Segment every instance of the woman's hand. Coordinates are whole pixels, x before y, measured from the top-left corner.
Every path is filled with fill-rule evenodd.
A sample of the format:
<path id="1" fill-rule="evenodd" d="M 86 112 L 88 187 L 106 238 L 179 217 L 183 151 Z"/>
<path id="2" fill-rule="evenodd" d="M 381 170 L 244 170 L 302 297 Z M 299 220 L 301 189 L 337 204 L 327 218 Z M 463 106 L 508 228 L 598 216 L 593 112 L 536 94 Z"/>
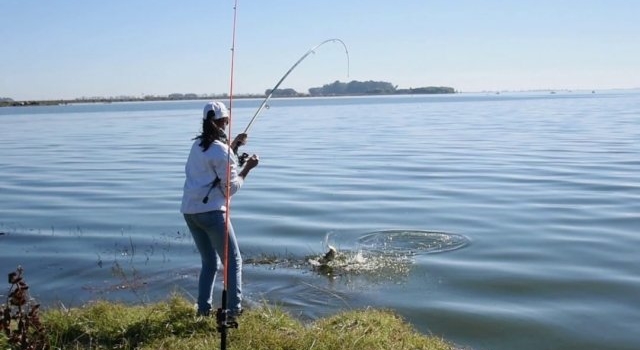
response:
<path id="1" fill-rule="evenodd" d="M 259 158 L 255 153 L 248 158 L 247 159 L 244 167 L 247 168 L 251 169 L 255 167 L 259 164 Z"/>
<path id="2" fill-rule="evenodd" d="M 259 157 L 255 154 L 254 154 L 249 157 L 248 157 L 244 166 L 239 174 L 243 179 L 248 175 L 250 171 L 258 165 L 259 161 Z"/>

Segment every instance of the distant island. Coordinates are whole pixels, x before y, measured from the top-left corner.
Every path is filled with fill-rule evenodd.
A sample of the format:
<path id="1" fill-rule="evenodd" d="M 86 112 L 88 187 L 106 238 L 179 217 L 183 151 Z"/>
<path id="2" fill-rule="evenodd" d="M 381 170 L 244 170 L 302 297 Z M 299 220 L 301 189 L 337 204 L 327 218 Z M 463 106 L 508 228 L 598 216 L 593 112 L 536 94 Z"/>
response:
<path id="1" fill-rule="evenodd" d="M 354 81 L 346 83 L 338 81 L 318 87 L 309 88 L 307 93 L 302 93 L 290 88 L 278 89 L 273 92 L 272 98 L 309 97 L 346 96 L 389 95 L 424 94 L 452 94 L 457 92 L 453 87 L 431 86 L 415 88 L 401 89 L 389 82 L 379 81 Z M 7 97 L 0 97 L 0 107 L 17 106 L 60 105 L 75 103 L 102 103 L 148 101 L 196 100 L 228 98 L 228 94 L 222 94 L 200 95 L 192 93 L 173 93 L 165 96 L 147 95 L 140 97 L 128 96 L 106 97 L 85 97 L 69 100 L 39 100 L 17 101 Z M 263 98 L 270 94 L 272 90 L 267 88 L 263 95 L 255 94 L 234 95 L 234 98 Z"/>
<path id="2" fill-rule="evenodd" d="M 310 97 L 339 96 L 376 95 L 411 94 L 450 94 L 456 92 L 454 88 L 448 87 L 436 87 L 432 86 L 426 87 L 404 89 L 400 89 L 391 83 L 380 81 L 367 81 L 363 82 L 354 80 L 348 83 L 344 83 L 337 81 L 330 84 L 326 84 L 321 87 L 314 87 L 309 89 L 307 94 L 299 93 L 292 89 L 278 89 L 273 93 L 273 97 Z M 265 90 L 265 95 L 271 94 L 271 89 Z"/>

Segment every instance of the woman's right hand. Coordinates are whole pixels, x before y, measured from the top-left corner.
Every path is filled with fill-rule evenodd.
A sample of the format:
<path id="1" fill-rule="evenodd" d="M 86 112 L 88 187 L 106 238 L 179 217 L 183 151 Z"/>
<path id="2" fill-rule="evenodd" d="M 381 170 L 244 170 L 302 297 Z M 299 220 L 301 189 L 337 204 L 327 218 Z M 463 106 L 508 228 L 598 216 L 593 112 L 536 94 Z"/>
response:
<path id="1" fill-rule="evenodd" d="M 252 155 L 246 159 L 246 162 L 239 175 L 240 176 L 244 179 L 245 179 L 248 174 L 249 174 L 250 170 L 257 166 L 259 162 L 259 157 L 255 154 Z"/>
<path id="2" fill-rule="evenodd" d="M 254 154 L 247 158 L 247 159 L 244 167 L 250 169 L 254 168 L 255 167 L 259 164 L 259 159 L 258 155 Z"/>

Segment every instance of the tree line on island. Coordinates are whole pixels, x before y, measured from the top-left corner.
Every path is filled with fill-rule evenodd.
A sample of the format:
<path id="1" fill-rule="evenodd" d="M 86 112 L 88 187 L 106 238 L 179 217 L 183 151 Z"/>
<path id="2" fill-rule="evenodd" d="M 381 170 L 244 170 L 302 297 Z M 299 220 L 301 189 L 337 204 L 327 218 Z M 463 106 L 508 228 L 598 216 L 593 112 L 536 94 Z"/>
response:
<path id="1" fill-rule="evenodd" d="M 313 97 L 336 96 L 381 95 L 418 94 L 449 94 L 456 93 L 455 89 L 450 87 L 436 86 L 432 86 L 415 88 L 401 89 L 389 82 L 379 81 L 358 81 L 354 80 L 347 83 L 338 81 L 318 87 L 309 88 L 307 93 L 302 93 L 290 88 L 277 89 L 273 92 L 272 97 Z M 71 103 L 99 103 L 145 101 L 186 100 L 194 100 L 223 98 L 228 97 L 228 94 L 212 94 L 202 95 L 191 93 L 174 93 L 162 96 L 152 95 L 147 95 L 140 97 L 129 96 L 107 97 L 86 97 L 69 100 L 14 101 L 13 99 L 5 97 L 0 97 L 0 107 L 11 106 L 56 105 Z M 234 95 L 238 98 L 261 98 L 269 95 L 273 90 L 267 89 L 263 95 L 257 94 Z"/>
<path id="2" fill-rule="evenodd" d="M 389 82 L 379 81 L 358 81 L 354 80 L 347 83 L 336 81 L 330 84 L 326 84 L 321 87 L 315 87 L 308 89 L 308 94 L 301 93 L 291 88 L 277 89 L 273 92 L 273 97 L 329 96 L 364 95 L 379 95 L 402 94 L 448 94 L 456 92 L 454 88 L 439 86 L 432 86 L 415 88 L 401 89 Z M 267 89 L 264 95 L 269 95 L 273 90 Z"/>

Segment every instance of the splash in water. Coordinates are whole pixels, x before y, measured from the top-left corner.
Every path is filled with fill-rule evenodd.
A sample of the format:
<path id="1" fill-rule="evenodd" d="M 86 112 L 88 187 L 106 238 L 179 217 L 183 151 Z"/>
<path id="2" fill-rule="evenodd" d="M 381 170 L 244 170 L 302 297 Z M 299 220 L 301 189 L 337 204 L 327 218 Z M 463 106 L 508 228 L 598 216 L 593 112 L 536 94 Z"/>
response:
<path id="1" fill-rule="evenodd" d="M 405 230 L 386 230 L 365 234 L 358 239 L 358 248 L 352 251 L 346 250 L 337 251 L 333 246 L 327 244 L 329 236 L 325 237 L 325 243 L 328 248 L 324 255 L 307 257 L 306 262 L 317 272 L 331 276 L 349 274 L 371 274 L 379 277 L 390 276 L 403 276 L 407 274 L 415 256 L 421 254 L 429 254 L 445 252 L 463 248 L 469 244 L 469 240 L 463 235 L 442 232 Z"/>
<path id="2" fill-rule="evenodd" d="M 303 259 L 296 259 L 292 257 L 285 259 L 248 259 L 245 263 L 278 265 L 279 267 L 294 268 L 308 268 L 320 274 L 331 277 L 353 275 L 372 277 L 376 279 L 394 279 L 407 275 L 416 255 L 424 254 L 441 253 L 463 248 L 469 244 L 469 239 L 462 235 L 442 232 L 406 230 L 387 230 L 373 232 L 362 235 L 357 241 L 357 250 L 337 249 L 329 244 L 331 233 L 327 234 L 323 242 L 325 253 L 308 256 Z"/>

